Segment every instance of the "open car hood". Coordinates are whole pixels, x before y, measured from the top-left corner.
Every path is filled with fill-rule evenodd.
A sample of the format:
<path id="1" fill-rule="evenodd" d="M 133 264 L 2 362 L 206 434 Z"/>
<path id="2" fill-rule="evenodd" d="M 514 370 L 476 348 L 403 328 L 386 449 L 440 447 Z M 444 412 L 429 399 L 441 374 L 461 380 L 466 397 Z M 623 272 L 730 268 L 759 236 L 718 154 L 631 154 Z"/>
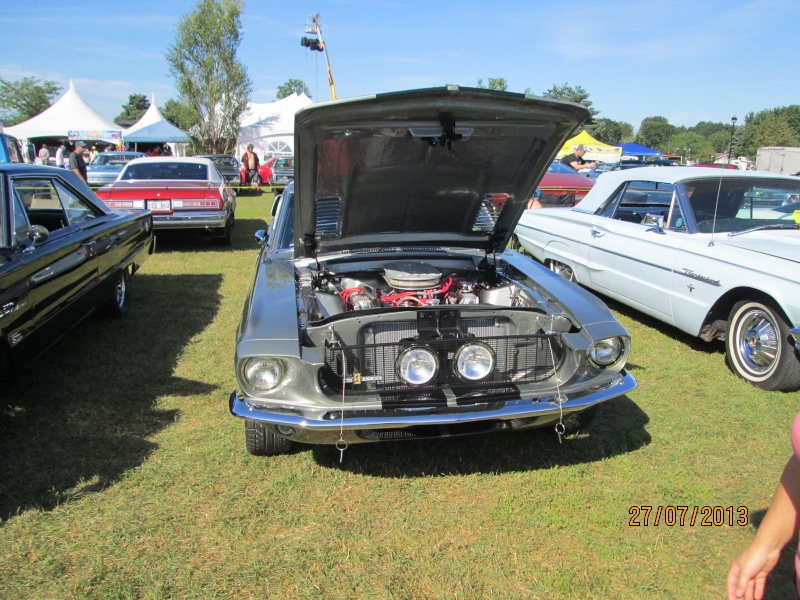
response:
<path id="1" fill-rule="evenodd" d="M 573 130 L 591 114 L 578 104 L 511 93 L 451 86 L 440 88 L 391 93 L 312 105 L 295 115 L 295 257 L 314 256 L 319 253 L 359 249 L 405 247 L 445 247 L 478 249 L 488 253 L 502 251 L 544 172 Z"/>

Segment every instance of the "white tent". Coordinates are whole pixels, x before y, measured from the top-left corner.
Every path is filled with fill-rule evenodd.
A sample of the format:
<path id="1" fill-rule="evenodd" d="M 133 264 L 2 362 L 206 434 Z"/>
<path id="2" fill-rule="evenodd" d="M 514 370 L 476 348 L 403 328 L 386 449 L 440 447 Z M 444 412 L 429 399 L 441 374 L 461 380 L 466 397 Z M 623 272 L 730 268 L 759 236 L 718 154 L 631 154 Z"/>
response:
<path id="1" fill-rule="evenodd" d="M 190 137 L 187 133 L 168 122 L 159 111 L 156 105 L 154 95 L 148 109 L 136 123 L 124 131 L 123 135 L 125 143 L 151 143 L 184 142 L 189 141 Z"/>
<path id="2" fill-rule="evenodd" d="M 91 140 L 109 139 L 109 133 L 114 132 L 118 135 L 121 128 L 116 124 L 101 115 L 85 102 L 75 89 L 74 85 L 71 80 L 69 90 L 56 102 L 40 114 L 26 121 L 14 126 L 4 128 L 5 132 L 20 139 L 43 138 L 66 138 L 70 137 Z M 81 135 L 73 135 L 78 131 Z"/>
<path id="3" fill-rule="evenodd" d="M 237 156 L 242 156 L 248 144 L 252 143 L 257 154 L 263 158 L 272 156 L 294 154 L 294 119 L 295 113 L 312 103 L 311 99 L 304 93 L 299 94 L 295 93 L 277 101 L 263 104 L 250 103 L 243 117 L 237 141 Z"/>

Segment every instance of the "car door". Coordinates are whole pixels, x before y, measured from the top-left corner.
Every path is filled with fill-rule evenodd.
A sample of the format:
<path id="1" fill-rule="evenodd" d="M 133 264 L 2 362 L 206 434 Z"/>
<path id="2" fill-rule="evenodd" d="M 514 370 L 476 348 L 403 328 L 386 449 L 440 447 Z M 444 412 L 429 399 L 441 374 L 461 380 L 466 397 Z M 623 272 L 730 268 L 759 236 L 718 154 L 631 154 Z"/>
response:
<path id="1" fill-rule="evenodd" d="M 9 191 L 13 198 L 16 219 L 20 221 L 22 212 L 29 225 L 39 225 L 47 230 L 47 238 L 27 244 L 20 238 L 17 251 L 12 255 L 13 266 L 10 270 L 9 281 L 19 292 L 19 299 L 5 302 L 24 302 L 25 309 L 9 331 L 3 331 L 12 347 L 28 341 L 34 355 L 38 355 L 93 308 L 96 300 L 91 294 L 98 275 L 97 254 L 97 242 L 92 228 L 85 226 L 88 220 L 109 217 L 89 204 L 80 200 L 80 196 L 55 177 L 26 175 L 10 179 Z"/>
<path id="2" fill-rule="evenodd" d="M 672 271 L 681 247 L 685 241 L 685 223 L 672 185 L 645 181 L 632 181 L 624 185 L 604 208 L 591 229 L 589 247 L 589 270 L 592 286 L 606 294 L 667 322 L 672 322 Z"/>

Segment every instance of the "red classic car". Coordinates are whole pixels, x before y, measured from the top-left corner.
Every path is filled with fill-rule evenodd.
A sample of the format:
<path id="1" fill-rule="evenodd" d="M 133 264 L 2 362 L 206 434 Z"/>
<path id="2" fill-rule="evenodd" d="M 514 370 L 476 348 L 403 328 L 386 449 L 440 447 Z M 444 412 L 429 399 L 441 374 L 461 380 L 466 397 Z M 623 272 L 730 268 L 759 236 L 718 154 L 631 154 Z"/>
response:
<path id="1" fill-rule="evenodd" d="M 148 209 L 153 213 L 153 229 L 178 229 L 197 228 L 210 232 L 215 243 L 231 245 L 231 228 L 235 221 L 236 195 L 226 184 L 211 160 L 205 158 L 147 157 L 133 160 L 127 164 L 116 181 L 97 190 L 98 197 L 112 210 L 133 211 Z"/>
<path id="2" fill-rule="evenodd" d="M 554 161 L 548 169 L 537 189 L 537 198 L 543 206 L 572 206 L 582 200 L 594 185 L 594 181 L 580 174 L 570 167 Z"/>
<path id="3" fill-rule="evenodd" d="M 260 182 L 262 184 L 268 185 L 272 177 L 273 173 L 272 165 L 277 159 L 277 157 L 266 158 L 258 167 Z M 243 163 L 240 170 L 241 181 L 243 186 L 246 185 L 247 178 L 246 175 L 246 169 Z"/>

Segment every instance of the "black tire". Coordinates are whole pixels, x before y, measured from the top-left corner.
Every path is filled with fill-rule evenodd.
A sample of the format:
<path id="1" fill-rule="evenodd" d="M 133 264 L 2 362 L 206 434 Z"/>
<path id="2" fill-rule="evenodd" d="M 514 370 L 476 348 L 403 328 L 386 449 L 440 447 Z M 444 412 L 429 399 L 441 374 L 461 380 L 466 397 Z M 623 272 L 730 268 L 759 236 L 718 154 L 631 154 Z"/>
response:
<path id="1" fill-rule="evenodd" d="M 221 234 L 216 237 L 212 238 L 214 244 L 222 246 L 232 246 L 232 229 L 235 217 L 233 213 L 226 223 L 225 227 L 220 230 Z"/>
<path id="2" fill-rule="evenodd" d="M 593 406 L 579 413 L 571 413 L 564 422 L 565 428 L 563 436 L 567 439 L 573 439 L 590 426 L 595 419 L 598 411 L 598 406 Z"/>
<path id="3" fill-rule="evenodd" d="M 760 301 L 746 300 L 737 303 L 730 312 L 726 340 L 726 362 L 734 374 L 761 389 L 773 391 L 792 391 L 800 389 L 800 353 L 795 349 L 789 327 L 781 311 L 770 300 Z"/>
<path id="4" fill-rule="evenodd" d="M 292 441 L 267 431 L 261 424 L 256 421 L 245 419 L 246 447 L 248 453 L 257 456 L 264 456 L 284 454 L 288 452 L 292 446 Z"/>
<path id="5" fill-rule="evenodd" d="M 548 260 L 548 266 L 552 272 L 562 276 L 569 281 L 575 281 L 575 277 L 572 268 L 565 264 L 558 261 L 552 260 Z"/>
<path id="6" fill-rule="evenodd" d="M 130 274 L 127 268 L 120 270 L 113 289 L 112 296 L 106 304 L 104 308 L 104 314 L 109 317 L 118 318 L 127 314 L 129 309 L 130 299 Z"/>

